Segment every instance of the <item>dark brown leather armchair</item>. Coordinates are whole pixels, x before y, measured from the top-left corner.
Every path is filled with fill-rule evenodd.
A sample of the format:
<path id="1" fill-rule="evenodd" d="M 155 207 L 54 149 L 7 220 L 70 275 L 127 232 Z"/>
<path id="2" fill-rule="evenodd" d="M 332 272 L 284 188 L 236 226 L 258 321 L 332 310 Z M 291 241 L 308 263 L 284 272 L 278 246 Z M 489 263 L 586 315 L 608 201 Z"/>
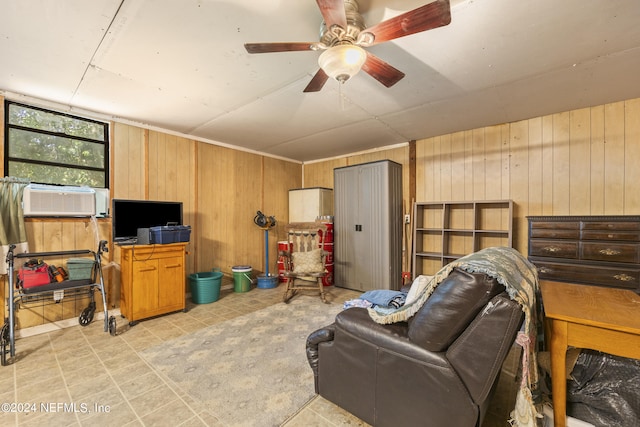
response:
<path id="1" fill-rule="evenodd" d="M 406 322 L 384 325 L 374 322 L 364 308 L 350 308 L 338 314 L 333 324 L 313 332 L 307 339 L 307 357 L 314 372 L 316 392 L 370 424 L 376 426 L 438 426 L 449 427 L 480 426 L 485 415 L 503 363 L 512 345 L 523 320 L 522 307 L 508 297 L 502 284 L 484 274 L 454 270 L 436 289 L 419 311 Z"/>

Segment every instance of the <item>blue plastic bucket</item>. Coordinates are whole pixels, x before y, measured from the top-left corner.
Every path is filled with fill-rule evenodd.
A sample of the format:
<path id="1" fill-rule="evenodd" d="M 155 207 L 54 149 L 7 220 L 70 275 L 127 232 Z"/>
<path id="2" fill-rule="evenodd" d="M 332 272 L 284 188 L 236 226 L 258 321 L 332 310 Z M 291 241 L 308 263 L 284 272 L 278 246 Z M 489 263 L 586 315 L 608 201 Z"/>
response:
<path id="1" fill-rule="evenodd" d="M 261 275 L 257 277 L 257 288 L 264 289 L 275 288 L 277 285 L 278 276 L 272 275 Z"/>

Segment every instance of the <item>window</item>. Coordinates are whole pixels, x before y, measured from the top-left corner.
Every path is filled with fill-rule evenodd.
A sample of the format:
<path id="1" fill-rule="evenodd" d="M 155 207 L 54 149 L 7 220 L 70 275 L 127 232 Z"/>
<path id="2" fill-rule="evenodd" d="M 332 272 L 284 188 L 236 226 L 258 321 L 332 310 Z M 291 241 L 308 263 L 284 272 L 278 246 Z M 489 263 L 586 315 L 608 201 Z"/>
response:
<path id="1" fill-rule="evenodd" d="M 31 179 L 33 183 L 81 186 L 88 186 L 96 188 L 106 188 L 108 181 L 108 123 L 101 122 L 5 100 L 5 175 Z"/>

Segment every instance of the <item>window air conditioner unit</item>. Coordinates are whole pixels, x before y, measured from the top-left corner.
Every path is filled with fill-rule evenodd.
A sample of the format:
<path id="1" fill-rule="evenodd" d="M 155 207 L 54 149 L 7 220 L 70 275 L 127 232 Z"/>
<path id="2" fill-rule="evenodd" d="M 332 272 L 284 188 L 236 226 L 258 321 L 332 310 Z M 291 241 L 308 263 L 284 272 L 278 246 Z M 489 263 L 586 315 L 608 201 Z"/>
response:
<path id="1" fill-rule="evenodd" d="M 69 217 L 85 217 L 94 216 L 96 212 L 96 191 L 88 187 L 55 186 L 51 185 L 30 184 L 25 189 L 23 195 L 23 211 L 25 216 L 46 216 Z"/>

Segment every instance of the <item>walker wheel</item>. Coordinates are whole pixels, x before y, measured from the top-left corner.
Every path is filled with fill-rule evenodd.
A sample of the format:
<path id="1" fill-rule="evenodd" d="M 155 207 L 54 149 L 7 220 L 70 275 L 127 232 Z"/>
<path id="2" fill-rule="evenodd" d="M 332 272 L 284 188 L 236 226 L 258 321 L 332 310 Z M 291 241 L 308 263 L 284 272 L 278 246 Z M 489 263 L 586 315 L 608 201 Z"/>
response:
<path id="1" fill-rule="evenodd" d="M 0 334 L 0 340 L 4 343 L 5 343 L 9 341 L 9 327 L 8 323 L 5 322 L 2 327 Z"/>
<path id="2" fill-rule="evenodd" d="M 82 326 L 86 326 L 90 324 L 93 319 L 94 315 L 94 310 L 93 310 L 89 307 L 88 307 L 84 309 L 79 317 L 79 324 Z"/>
<path id="3" fill-rule="evenodd" d="M 0 334 L 0 361 L 2 366 L 7 366 L 7 360 L 6 355 L 8 351 L 6 347 L 9 341 L 9 328 L 7 323 L 3 324 Z"/>
<path id="4" fill-rule="evenodd" d="M 109 317 L 108 326 L 109 332 L 111 336 L 116 336 L 117 331 L 116 326 L 116 320 L 115 316 L 111 316 Z"/>
<path id="5" fill-rule="evenodd" d="M 6 349 L 6 344 L 4 340 L 0 343 L 0 362 L 1 366 L 5 366 L 7 365 L 6 354 L 7 350 Z"/>

